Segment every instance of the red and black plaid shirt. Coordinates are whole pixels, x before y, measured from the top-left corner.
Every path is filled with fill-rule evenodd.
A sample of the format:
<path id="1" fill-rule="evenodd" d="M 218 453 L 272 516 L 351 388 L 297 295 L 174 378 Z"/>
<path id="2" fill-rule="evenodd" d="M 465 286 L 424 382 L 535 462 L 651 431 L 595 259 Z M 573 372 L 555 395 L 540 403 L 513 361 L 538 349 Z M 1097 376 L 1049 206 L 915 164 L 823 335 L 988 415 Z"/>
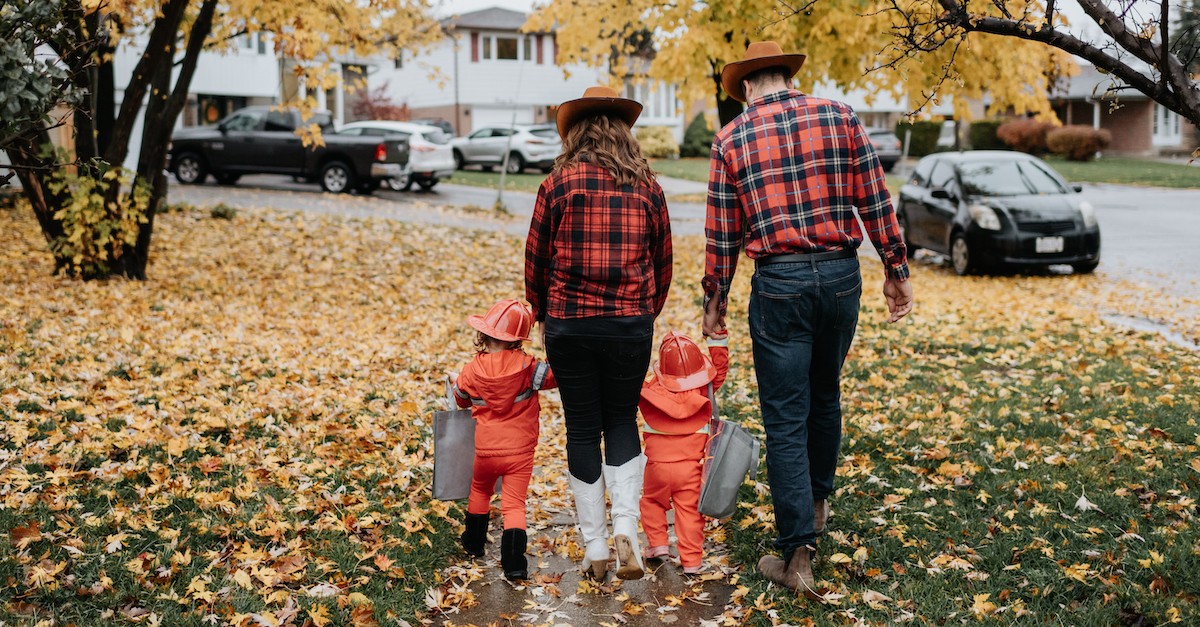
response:
<path id="1" fill-rule="evenodd" d="M 712 149 L 706 223 L 707 243 L 704 286 L 706 297 L 718 296 L 723 309 L 742 246 L 751 259 L 778 254 L 819 252 L 858 248 L 864 237 L 855 216 L 855 207 L 891 278 L 908 278 L 907 254 L 886 185 L 883 169 L 863 127 L 849 106 L 791 90 L 772 93 L 756 101 L 715 136 Z"/>
<path id="2" fill-rule="evenodd" d="M 543 181 L 538 193 L 527 240 L 525 273 L 526 297 L 532 306 L 535 320 L 544 321 L 547 315 L 556 319 L 657 315 L 665 303 L 672 276 L 672 241 L 665 197 L 657 181 L 619 188 L 608 171 L 591 163 L 581 163 L 564 171 L 556 170 Z"/>

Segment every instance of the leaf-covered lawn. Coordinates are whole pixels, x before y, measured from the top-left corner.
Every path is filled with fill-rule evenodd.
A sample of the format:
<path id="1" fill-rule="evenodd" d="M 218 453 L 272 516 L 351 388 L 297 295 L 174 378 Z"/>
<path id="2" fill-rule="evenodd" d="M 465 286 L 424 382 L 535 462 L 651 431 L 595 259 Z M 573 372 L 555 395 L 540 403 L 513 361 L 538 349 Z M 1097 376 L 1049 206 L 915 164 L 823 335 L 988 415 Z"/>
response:
<path id="1" fill-rule="evenodd" d="M 446 371 L 458 369 L 473 351 L 464 318 L 502 297 L 521 296 L 522 241 L 508 236 L 390 222 L 255 212 L 220 221 L 199 210 L 158 216 L 151 282 L 81 283 L 52 277 L 43 241 L 27 211 L 0 211 L 0 533 L 0 621 L 74 623 L 365 625 L 454 620 L 437 612 L 474 603 L 467 584 L 479 569 L 453 568 L 461 508 L 429 501 L 430 419 Z M 1200 359 L 1152 339 L 1102 325 L 1096 311 L 1115 302 L 1125 313 L 1165 313 L 1170 305 L 1097 276 L 962 278 L 925 262 L 914 265 L 918 310 L 901 325 L 884 325 L 878 265 L 867 260 L 860 332 L 845 372 L 846 427 L 840 488 L 816 573 L 828 592 L 826 604 L 794 600 L 766 584 L 751 568 L 772 537 L 765 484 L 744 487 L 746 507 L 722 529 L 742 565 L 734 605 L 712 610 L 729 624 L 990 621 L 1001 624 L 1064 620 L 1072 624 L 1196 621 L 1200 550 L 1195 529 Z M 749 266 L 743 264 L 731 307 L 734 367 L 721 399 L 726 413 L 759 428 L 744 317 Z M 701 240 L 677 237 L 677 281 L 658 327 L 697 335 Z M 570 502 L 560 472 L 535 476 L 530 508 L 534 525 Z M 561 410 L 548 401 L 539 464 L 561 463 Z M 544 548 L 530 550 L 576 551 L 569 540 Z"/>

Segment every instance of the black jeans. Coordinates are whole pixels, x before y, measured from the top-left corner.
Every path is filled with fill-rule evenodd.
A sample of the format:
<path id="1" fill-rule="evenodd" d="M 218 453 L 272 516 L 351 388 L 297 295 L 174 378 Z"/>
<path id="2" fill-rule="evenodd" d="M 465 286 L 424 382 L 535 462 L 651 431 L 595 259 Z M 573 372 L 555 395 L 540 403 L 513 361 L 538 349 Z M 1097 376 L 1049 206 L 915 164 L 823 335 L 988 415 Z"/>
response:
<path id="1" fill-rule="evenodd" d="M 568 464 L 571 475 L 587 483 L 594 483 L 601 475 L 602 467 L 600 442 L 604 440 L 604 460 L 608 465 L 619 466 L 641 454 L 639 427 L 637 423 L 637 407 L 643 382 L 649 365 L 652 348 L 652 339 L 632 341 L 599 339 L 571 336 L 546 337 L 547 357 L 560 391 L 565 416 Z"/>

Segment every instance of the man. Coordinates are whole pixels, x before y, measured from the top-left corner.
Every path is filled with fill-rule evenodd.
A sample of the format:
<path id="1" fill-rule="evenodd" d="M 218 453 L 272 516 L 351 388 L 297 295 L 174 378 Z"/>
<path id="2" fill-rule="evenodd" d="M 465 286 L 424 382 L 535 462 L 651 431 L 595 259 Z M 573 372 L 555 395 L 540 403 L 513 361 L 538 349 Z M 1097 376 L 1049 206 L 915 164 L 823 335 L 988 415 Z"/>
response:
<path id="1" fill-rule="evenodd" d="M 812 560 L 828 515 L 841 436 L 840 371 L 856 330 L 862 281 L 856 251 L 864 236 L 855 217 L 856 209 L 883 262 L 885 277 L 883 291 L 892 323 L 910 313 L 913 301 L 905 248 L 878 159 L 859 120 L 846 104 L 805 95 L 788 87 L 806 56 L 784 53 L 774 41 L 750 44 L 744 60 L 726 65 L 721 84 L 729 95 L 748 104 L 748 109 L 714 136 L 707 206 L 704 335 L 724 333 L 727 297 L 741 247 L 756 264 L 749 307 L 749 322 L 764 427 L 767 435 L 767 466 L 778 535 L 775 545 L 783 558 L 768 554 L 759 561 L 759 571 L 768 579 L 802 594 L 813 595 Z"/>

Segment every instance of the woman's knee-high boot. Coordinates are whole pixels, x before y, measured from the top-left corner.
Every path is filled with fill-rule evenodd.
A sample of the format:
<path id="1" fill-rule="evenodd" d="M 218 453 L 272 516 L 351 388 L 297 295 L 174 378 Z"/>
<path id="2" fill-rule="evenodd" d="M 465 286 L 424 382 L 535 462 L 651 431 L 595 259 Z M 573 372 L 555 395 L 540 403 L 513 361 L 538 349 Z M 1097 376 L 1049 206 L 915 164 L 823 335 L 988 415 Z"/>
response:
<path id="1" fill-rule="evenodd" d="M 609 552 L 607 540 L 608 536 L 605 496 L 605 483 L 603 475 L 591 484 L 570 475 L 570 483 L 574 498 L 581 539 L 585 545 L 585 555 L 582 566 L 585 575 L 601 580 L 605 578 L 608 566 Z"/>
<path id="2" fill-rule="evenodd" d="M 642 495 L 644 467 L 646 459 L 644 455 L 639 455 L 619 466 L 604 465 L 603 472 L 611 497 L 614 544 L 617 556 L 617 577 L 624 579 L 639 579 L 645 574 L 639 545 L 638 526 L 640 515 L 640 500 Z"/>

